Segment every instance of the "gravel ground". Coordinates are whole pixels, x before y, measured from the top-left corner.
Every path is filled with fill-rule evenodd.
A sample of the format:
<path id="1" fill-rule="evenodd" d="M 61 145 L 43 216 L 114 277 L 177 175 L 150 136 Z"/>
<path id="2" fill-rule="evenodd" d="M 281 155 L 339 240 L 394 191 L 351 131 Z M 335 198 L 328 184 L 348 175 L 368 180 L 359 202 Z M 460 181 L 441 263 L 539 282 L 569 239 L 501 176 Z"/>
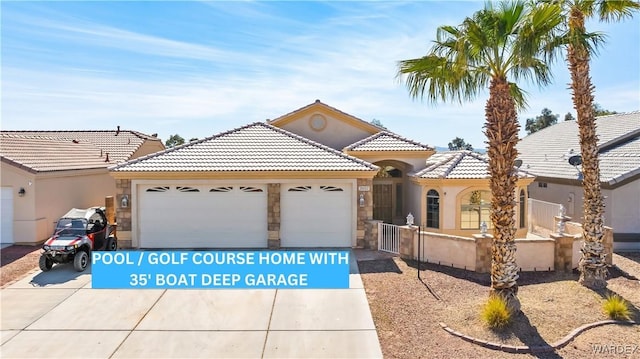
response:
<path id="1" fill-rule="evenodd" d="M 640 357 L 640 326 L 608 326 L 589 330 L 555 353 L 531 355 L 527 354 L 511 354 L 492 350 L 468 343 L 445 332 L 437 323 L 444 322 L 452 329 L 481 339 L 513 345 L 539 345 L 550 344 L 562 338 L 574 329 L 584 324 L 607 319 L 600 309 L 602 298 L 600 294 L 583 287 L 577 283 L 578 273 L 558 274 L 552 272 L 522 273 L 519 282 L 519 296 L 522 306 L 522 312 L 508 329 L 497 333 L 486 328 L 479 318 L 480 308 L 488 296 L 489 276 L 435 265 L 421 265 L 421 277 L 423 281 L 418 280 L 415 262 L 406 262 L 397 258 L 360 261 L 359 266 L 385 358 L 507 358 L 511 357 L 568 358 L 608 357 L 601 353 L 594 354 L 594 345 L 614 345 L 616 350 L 611 357 Z M 640 282 L 622 276 L 620 272 L 613 269 L 608 288 L 621 295 L 636 307 L 640 309 Z M 614 257 L 614 262 L 630 273 L 640 263 L 626 255 L 621 258 Z M 639 311 L 635 308 L 636 321 L 640 321 Z"/>
<path id="2" fill-rule="evenodd" d="M 0 261 L 1 265 L 0 270 L 1 274 L 0 285 L 0 289 L 10 283 L 21 278 L 33 269 L 37 268 L 40 255 L 41 246 L 16 246 L 8 247 L 0 250 Z"/>

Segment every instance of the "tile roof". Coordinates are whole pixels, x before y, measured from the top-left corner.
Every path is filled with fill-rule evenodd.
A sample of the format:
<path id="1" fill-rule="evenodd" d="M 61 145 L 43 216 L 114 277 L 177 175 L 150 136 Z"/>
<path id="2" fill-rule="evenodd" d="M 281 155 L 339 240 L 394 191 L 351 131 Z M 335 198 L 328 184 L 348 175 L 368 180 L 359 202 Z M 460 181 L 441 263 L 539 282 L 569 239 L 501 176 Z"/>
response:
<path id="1" fill-rule="evenodd" d="M 292 111 L 272 120 L 268 120 L 267 123 L 270 124 L 277 125 L 277 122 L 281 121 L 282 119 L 290 117 L 290 116 L 303 111 L 311 107 L 315 106 L 320 105 L 328 109 L 349 117 L 352 119 L 357 121 L 368 127 L 382 131 L 385 128 L 383 128 L 354 116 L 322 102 L 318 99 L 316 99 L 315 102 Z"/>
<path id="2" fill-rule="evenodd" d="M 465 150 L 460 151 L 448 151 L 433 154 L 426 162 L 427 167 L 411 176 L 421 178 L 446 179 L 484 179 L 490 177 L 488 166 L 488 156 Z M 533 177 L 527 172 L 519 170 L 519 177 Z"/>
<path id="3" fill-rule="evenodd" d="M 343 171 L 378 171 L 378 167 L 369 163 L 266 123 L 258 122 L 249 125 L 218 134 L 201 140 L 195 141 L 111 167 L 112 171 L 122 172 L 153 171 L 171 172 L 180 171 Z"/>
<path id="4" fill-rule="evenodd" d="M 0 155 L 3 161 L 35 173 L 40 172 L 85 169 L 104 168 L 115 163 L 110 157 L 111 162 L 106 162 L 106 156 L 101 154 L 101 150 L 92 144 L 54 138 L 39 136 L 31 136 L 2 132 L 0 136 Z"/>
<path id="5" fill-rule="evenodd" d="M 382 131 L 345 147 L 344 151 L 433 151 L 434 148 L 405 138 L 393 133 L 386 131 Z"/>
<path id="6" fill-rule="evenodd" d="M 161 141 L 156 137 L 149 136 L 136 131 L 126 130 L 93 130 L 81 131 L 73 130 L 71 131 L 2 131 L 3 134 L 8 134 L 30 136 L 37 136 L 61 140 L 76 140 L 82 143 L 91 144 L 109 154 L 109 158 L 115 162 L 122 162 L 128 160 L 145 141 Z"/>
<path id="7" fill-rule="evenodd" d="M 597 133 L 599 138 L 600 177 L 601 181 L 613 185 L 621 180 L 640 173 L 640 111 L 627 113 L 604 116 L 596 118 Z M 562 122 L 539 131 L 523 138 L 518 145 L 520 157 L 523 161 L 523 168 L 537 176 L 544 177 L 578 180 L 579 169 L 569 164 L 567 159 L 571 156 L 580 154 L 580 148 L 577 122 L 575 120 Z"/>

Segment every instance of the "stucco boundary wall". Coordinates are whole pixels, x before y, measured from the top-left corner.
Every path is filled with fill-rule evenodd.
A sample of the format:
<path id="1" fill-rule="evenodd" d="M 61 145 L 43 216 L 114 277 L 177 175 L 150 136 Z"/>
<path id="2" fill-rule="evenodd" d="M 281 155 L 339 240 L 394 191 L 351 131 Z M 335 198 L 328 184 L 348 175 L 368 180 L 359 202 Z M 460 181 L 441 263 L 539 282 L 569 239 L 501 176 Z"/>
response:
<path id="1" fill-rule="evenodd" d="M 491 253 L 492 235 L 477 234 L 472 237 L 464 237 L 431 232 L 421 232 L 418 236 L 418 226 L 400 226 L 400 257 L 404 259 L 418 260 L 418 240 L 421 239 L 420 250 L 420 262 L 431 263 L 483 273 L 490 273 L 491 263 Z M 581 235 L 566 233 L 559 234 L 554 233 L 548 238 L 531 239 L 523 238 L 516 239 L 516 262 L 521 271 L 570 271 L 577 267 L 580 256 L 580 248 L 582 244 Z M 605 238 L 612 238 L 612 231 L 605 232 Z"/>

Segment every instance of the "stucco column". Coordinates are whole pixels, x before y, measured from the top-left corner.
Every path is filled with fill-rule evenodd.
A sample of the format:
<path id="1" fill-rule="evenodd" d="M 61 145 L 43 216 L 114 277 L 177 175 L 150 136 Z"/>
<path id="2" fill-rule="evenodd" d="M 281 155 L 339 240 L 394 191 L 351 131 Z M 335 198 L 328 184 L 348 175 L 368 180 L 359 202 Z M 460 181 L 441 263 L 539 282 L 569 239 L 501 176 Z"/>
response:
<path id="1" fill-rule="evenodd" d="M 281 217 L 280 206 L 280 193 L 281 187 L 279 183 L 270 183 L 267 188 L 268 202 L 268 241 L 268 249 L 278 249 L 281 247 L 280 232 Z"/>
<path id="2" fill-rule="evenodd" d="M 472 234 L 476 244 L 476 272 L 481 273 L 489 273 L 491 269 L 491 262 L 492 258 L 491 251 L 493 236 L 489 234 Z"/>

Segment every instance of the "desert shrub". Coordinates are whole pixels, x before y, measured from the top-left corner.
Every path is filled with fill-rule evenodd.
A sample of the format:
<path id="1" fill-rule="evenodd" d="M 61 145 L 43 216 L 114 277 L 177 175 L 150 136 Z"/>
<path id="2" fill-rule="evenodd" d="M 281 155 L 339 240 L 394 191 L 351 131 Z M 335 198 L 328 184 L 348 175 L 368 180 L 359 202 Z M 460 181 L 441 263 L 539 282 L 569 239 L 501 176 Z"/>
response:
<path id="1" fill-rule="evenodd" d="M 629 310 L 627 302 L 617 294 L 612 295 L 607 295 L 604 301 L 603 305 L 603 309 L 606 315 L 610 318 L 616 320 L 629 320 L 631 315 L 631 311 Z"/>
<path id="2" fill-rule="evenodd" d="M 511 314 L 508 307 L 507 303 L 505 299 L 498 295 L 492 295 L 484 305 L 482 309 L 481 316 L 482 320 L 492 329 L 501 329 L 507 326 L 511 319 Z"/>

